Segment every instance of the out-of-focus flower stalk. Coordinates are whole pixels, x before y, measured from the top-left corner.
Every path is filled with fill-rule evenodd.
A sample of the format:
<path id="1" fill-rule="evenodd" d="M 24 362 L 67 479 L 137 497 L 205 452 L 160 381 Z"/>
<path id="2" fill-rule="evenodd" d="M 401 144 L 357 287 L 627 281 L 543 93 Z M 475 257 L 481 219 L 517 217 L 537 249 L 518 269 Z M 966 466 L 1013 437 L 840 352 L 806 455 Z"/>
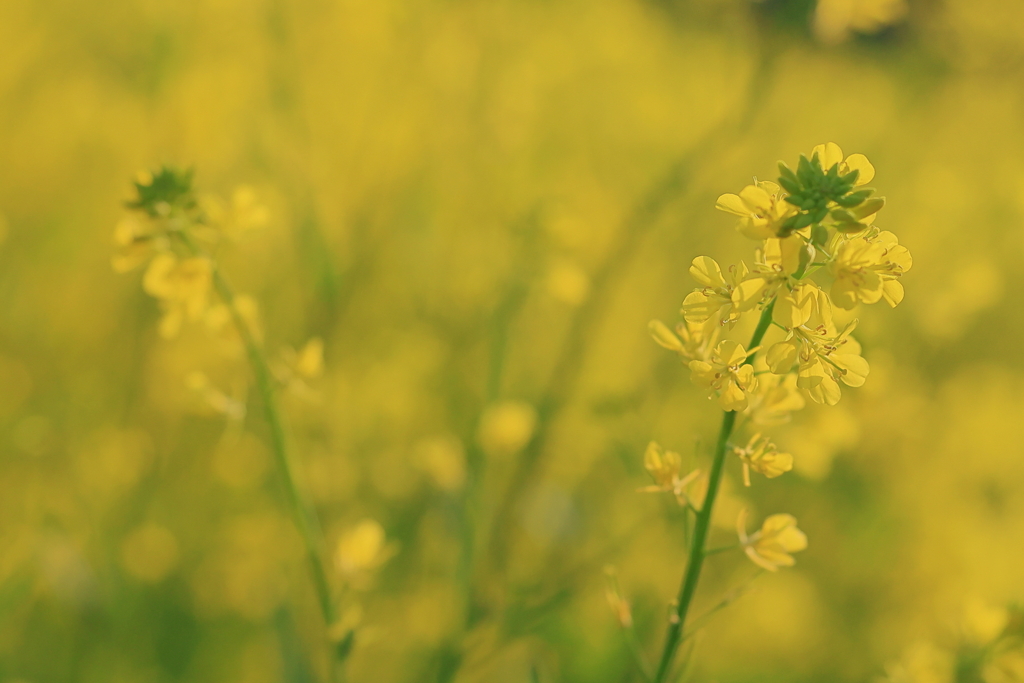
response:
<path id="1" fill-rule="evenodd" d="M 303 542 L 319 604 L 327 630 L 331 629 L 338 619 L 328 577 L 324 548 L 325 544 L 320 522 L 312 505 L 297 484 L 294 467 L 282 414 L 279 408 L 274 387 L 274 379 L 263 348 L 236 304 L 235 292 L 213 258 L 205 252 L 184 229 L 173 232 L 194 256 L 207 259 L 211 265 L 213 286 L 229 311 L 234 325 L 244 345 L 263 406 L 270 433 L 270 440 L 279 476 Z M 336 648 L 332 642 L 329 681 L 338 680 L 340 662 L 344 657 L 346 640 L 342 640 Z"/>

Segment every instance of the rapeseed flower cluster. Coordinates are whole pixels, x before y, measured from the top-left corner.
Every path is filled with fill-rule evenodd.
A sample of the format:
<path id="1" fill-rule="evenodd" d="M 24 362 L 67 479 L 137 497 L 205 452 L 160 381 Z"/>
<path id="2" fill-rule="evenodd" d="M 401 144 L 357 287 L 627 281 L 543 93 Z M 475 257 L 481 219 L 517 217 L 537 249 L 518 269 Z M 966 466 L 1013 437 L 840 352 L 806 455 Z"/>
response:
<path id="1" fill-rule="evenodd" d="M 187 323 L 204 328 L 212 344 L 236 365 L 247 356 L 251 377 L 264 406 L 279 476 L 286 489 L 298 530 L 304 543 L 334 657 L 332 667 L 343 662 L 351 648 L 359 622 L 359 605 L 332 590 L 332 583 L 363 588 L 396 550 L 388 543 L 383 527 L 373 519 L 364 519 L 337 541 L 333 559 L 333 583 L 317 514 L 296 481 L 283 418 L 277 406 L 276 393 L 281 390 L 314 401 L 318 395 L 313 385 L 324 372 L 324 343 L 316 336 L 297 350 L 286 346 L 275 359 L 268 359 L 264 348 L 259 309 L 255 298 L 234 292 L 212 256 L 222 242 L 236 240 L 268 222 L 268 212 L 249 188 L 236 189 L 230 201 L 196 195 L 192 188 L 192 172 L 165 168 L 154 174 L 141 173 L 135 183 L 135 197 L 126 204 L 131 213 L 115 229 L 116 252 L 111 263 L 121 273 L 144 267 L 142 285 L 145 292 L 157 300 L 163 312 L 158 331 L 164 338 L 176 337 Z M 124 550 L 126 565 L 137 575 L 152 581 L 164 576 L 177 560 L 177 549 L 160 529 L 149 529 L 134 535 Z M 247 380 L 229 392 L 221 391 L 203 371 L 192 370 L 185 379 L 186 385 L 215 411 L 241 423 L 246 415 Z M 149 554 L 160 561 L 146 564 L 137 558 Z"/>
<path id="2" fill-rule="evenodd" d="M 695 257 L 688 272 L 699 285 L 682 301 L 682 321 L 673 332 L 661 321 L 651 321 L 650 332 L 658 344 L 677 353 L 688 364 L 693 382 L 726 411 L 739 412 L 741 421 L 756 427 L 746 445 L 731 445 L 729 449 L 742 463 L 744 484 L 751 486 L 750 471 L 773 478 L 793 469 L 793 455 L 782 451 L 757 428 L 783 423 L 808 400 L 833 406 L 841 399 L 841 386 L 859 387 L 865 383 L 870 368 L 853 336 L 857 319 L 839 327 L 832 316 L 836 308 L 847 310 L 883 300 L 894 308 L 905 294 L 900 277 L 912 267 L 911 255 L 892 232 L 880 229 L 875 222 L 886 201 L 865 185 L 875 177 L 874 167 L 862 153 L 845 156 L 836 143 L 815 146 L 809 157 L 801 156 L 796 172 L 780 161 L 778 182 L 756 180 L 736 194 L 722 194 L 716 208 L 737 217 L 736 231 L 758 243 L 750 266 L 743 262 L 724 268 L 709 256 Z M 755 563 L 769 570 L 793 564 L 789 553 L 804 549 L 807 540 L 789 515 L 772 515 L 755 535 L 747 536 L 744 515 L 739 522 L 740 544 Z M 697 474 L 681 474 L 675 462 L 657 456 L 661 447 L 650 445 L 644 463 L 657 484 L 648 490 L 670 491 L 683 502 L 682 483 L 692 481 Z M 769 345 L 746 348 L 738 341 L 719 338 L 752 314 L 782 331 L 783 338 Z M 764 361 L 753 362 L 756 353 L 764 347 Z"/>
<path id="3" fill-rule="evenodd" d="M 778 181 L 755 181 L 736 194 L 722 194 L 716 208 L 737 217 L 736 231 L 757 243 L 750 265 L 742 261 L 725 267 L 709 256 L 696 257 L 688 270 L 698 286 L 683 299 L 682 321 L 674 331 L 658 320 L 649 324 L 655 342 L 679 355 L 689 368 L 692 381 L 726 412 L 718 459 L 735 456 L 741 465 L 744 485 L 751 486 L 751 471 L 772 479 L 792 470 L 794 456 L 780 449 L 763 430 L 785 422 L 808 401 L 832 406 L 840 402 L 843 385 L 856 388 L 864 384 L 870 369 L 854 336 L 857 319 L 841 325 L 834 319 L 834 311 L 884 301 L 895 308 L 905 297 L 901 277 L 912 267 L 911 255 L 894 234 L 875 225 L 885 200 L 867 186 L 876 171 L 864 154 L 845 155 L 835 142 L 816 146 L 809 156 L 801 156 L 796 171 L 780 161 Z M 790 514 L 769 515 L 758 531 L 748 535 L 744 510 L 737 521 L 739 546 L 756 565 L 771 571 L 794 564 L 792 553 L 805 549 L 808 540 Z M 680 457 L 652 442 L 643 460 L 656 485 L 641 490 L 671 492 L 680 503 L 694 508 L 685 487 L 702 475 L 697 470 L 685 474 Z M 747 317 L 760 316 L 751 343 L 747 346 L 725 337 Z M 734 427 L 751 432 L 745 442 L 733 443 Z M 767 344 L 764 337 L 773 325 L 782 336 Z"/>

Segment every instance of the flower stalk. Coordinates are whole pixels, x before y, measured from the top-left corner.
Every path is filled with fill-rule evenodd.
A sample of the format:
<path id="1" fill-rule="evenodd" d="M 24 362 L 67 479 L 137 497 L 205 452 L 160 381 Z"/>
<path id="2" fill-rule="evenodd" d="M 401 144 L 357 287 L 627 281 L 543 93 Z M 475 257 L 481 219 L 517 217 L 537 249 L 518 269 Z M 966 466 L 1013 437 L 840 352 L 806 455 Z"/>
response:
<path id="1" fill-rule="evenodd" d="M 673 617 L 670 622 L 665 645 L 652 683 L 664 683 L 672 665 L 676 652 L 681 641 L 688 612 L 699 581 L 704 559 L 708 554 L 705 547 L 715 502 L 720 485 L 728 447 L 728 442 L 736 422 L 737 412 L 732 409 L 724 412 L 709 476 L 708 487 L 704 502 L 697 514 L 686 569 L 680 588 Z M 747 348 L 755 348 L 760 344 L 772 320 L 773 301 L 763 311 Z M 756 351 L 747 356 L 746 363 L 753 364 Z"/>
<path id="2" fill-rule="evenodd" d="M 283 418 L 277 400 L 272 372 L 261 345 L 237 306 L 235 292 L 216 263 L 185 230 L 179 230 L 174 233 L 193 256 L 210 260 L 213 286 L 230 313 L 233 324 L 243 343 L 262 403 L 270 434 L 270 439 L 278 474 L 303 542 L 321 613 L 328 629 L 334 625 L 338 617 L 331 591 L 324 552 L 325 544 L 321 527 L 315 511 L 298 485 Z M 335 659 L 341 659 L 332 653 L 330 680 L 334 680 Z"/>

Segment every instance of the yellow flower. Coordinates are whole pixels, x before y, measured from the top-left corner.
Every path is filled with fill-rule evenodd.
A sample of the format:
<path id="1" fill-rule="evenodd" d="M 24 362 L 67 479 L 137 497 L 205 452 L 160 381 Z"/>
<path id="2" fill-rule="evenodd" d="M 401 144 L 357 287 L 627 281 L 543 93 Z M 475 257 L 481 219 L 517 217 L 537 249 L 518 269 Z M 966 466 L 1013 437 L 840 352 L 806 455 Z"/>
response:
<path id="1" fill-rule="evenodd" d="M 748 557 L 757 565 L 770 571 L 777 571 L 779 567 L 795 565 L 795 561 L 791 554 L 807 548 L 807 536 L 798 528 L 796 518 L 788 514 L 774 514 L 765 519 L 760 530 L 748 536 L 746 532 L 746 510 L 742 510 L 737 520 L 737 529 L 740 543 Z"/>
<path id="2" fill-rule="evenodd" d="M 814 402 L 835 405 L 842 396 L 838 381 L 853 387 L 863 386 L 870 366 L 860 355 L 861 348 L 858 342 L 850 336 L 858 321 L 854 320 L 840 334 L 833 334 L 824 324 L 812 329 L 805 326 L 792 329 L 786 339 L 773 345 L 766 354 L 767 364 L 774 374 L 788 374 L 795 364 L 799 366 L 797 384 Z"/>
<path id="3" fill-rule="evenodd" d="M 773 426 L 789 422 L 791 413 L 805 408 L 805 401 L 797 386 L 797 377 L 791 373 L 783 376 L 767 373 L 758 378 L 758 385 L 756 391 L 748 395 L 748 406 L 744 414 L 755 424 L 762 426 Z"/>
<path id="4" fill-rule="evenodd" d="M 898 305 L 904 297 L 904 288 L 898 279 L 906 272 L 910 270 L 913 264 L 912 256 L 907 248 L 899 244 L 897 236 L 890 231 L 882 231 L 875 235 L 864 238 L 881 245 L 884 249 L 881 263 L 877 271 L 882 280 L 882 296 L 891 307 Z"/>
<path id="5" fill-rule="evenodd" d="M 773 321 L 788 329 L 803 326 L 813 319 L 818 320 L 831 320 L 831 304 L 827 296 L 815 283 L 808 281 L 799 281 L 778 295 L 772 313 Z"/>
<path id="6" fill-rule="evenodd" d="M 160 300 L 164 304 L 165 314 L 160 324 L 160 334 L 165 337 L 171 337 L 175 335 L 184 319 L 195 321 L 201 318 L 206 311 L 212 280 L 212 266 L 209 260 L 197 257 L 180 259 L 170 252 L 163 252 L 153 258 L 143 277 L 143 288 L 150 295 Z"/>
<path id="7" fill-rule="evenodd" d="M 897 279 L 912 267 L 912 258 L 906 247 L 900 246 L 894 233 L 883 231 L 874 235 L 860 236 L 844 240 L 838 246 L 830 267 L 835 280 L 831 289 L 831 295 L 836 305 L 850 310 L 859 302 L 874 303 L 883 298 L 894 308 L 904 297 L 903 285 Z"/>
<path id="8" fill-rule="evenodd" d="M 154 230 L 149 222 L 145 222 L 137 216 L 132 215 L 124 218 L 116 225 L 114 233 L 114 242 L 117 249 L 111 260 L 111 264 L 114 270 L 119 273 L 128 272 L 147 262 L 155 255 L 169 248 L 169 244 L 166 236 Z"/>
<path id="9" fill-rule="evenodd" d="M 689 272 L 703 287 L 692 292 L 683 300 L 682 313 L 686 321 L 692 323 L 707 323 L 709 327 L 715 324 L 732 325 L 739 319 L 742 313 L 755 307 L 761 297 L 764 282 L 759 278 L 748 279 L 749 270 L 742 262 L 737 266 L 731 266 L 725 275 L 715 260 L 702 255 L 693 260 Z"/>
<path id="10" fill-rule="evenodd" d="M 702 388 L 710 390 L 710 397 L 717 397 L 722 408 L 727 411 L 743 410 L 748 406 L 747 393 L 755 390 L 756 384 L 753 367 L 745 361 L 751 352 L 746 351 L 738 342 L 729 340 L 718 343 L 709 361 L 692 360 L 689 364 L 692 382 Z"/>
<path id="11" fill-rule="evenodd" d="M 393 555 L 394 549 L 387 545 L 385 531 L 377 521 L 368 518 L 361 521 L 341 537 L 337 544 L 334 557 L 336 567 L 343 576 L 350 579 L 377 569 Z"/>
<path id="12" fill-rule="evenodd" d="M 839 176 L 844 175 L 854 170 L 858 170 L 858 178 L 853 185 L 860 186 L 867 184 L 874 178 L 875 169 L 864 154 L 853 154 L 844 159 L 842 150 L 836 143 L 830 142 L 825 144 L 819 144 L 812 149 L 812 156 L 817 153 L 819 162 L 823 170 L 827 172 L 833 165 L 839 164 Z"/>
<path id="13" fill-rule="evenodd" d="M 606 592 L 606 598 L 615 618 L 621 627 L 627 629 L 631 628 L 633 624 L 633 620 L 630 603 L 622 596 L 618 581 L 618 573 L 614 566 L 609 565 L 605 567 L 605 573 L 607 581 Z"/>
<path id="14" fill-rule="evenodd" d="M 255 191 L 250 186 L 240 186 L 233 192 L 230 203 L 226 203 L 216 196 L 203 196 L 200 201 L 206 224 L 221 231 L 231 239 L 240 239 L 248 232 L 265 227 L 269 221 L 269 211 L 259 200 Z"/>
<path id="15" fill-rule="evenodd" d="M 743 477 L 745 486 L 751 486 L 750 473 L 751 469 L 769 478 L 775 478 L 792 469 L 793 465 L 793 458 L 791 454 L 778 451 L 777 447 L 768 437 L 764 437 L 759 433 L 753 436 L 744 448 L 734 447 L 733 452 L 743 461 Z"/>
<path id="16" fill-rule="evenodd" d="M 835 279 L 830 294 L 836 305 L 845 309 L 851 309 L 859 302 L 871 304 L 881 300 L 883 293 L 883 281 L 877 270 L 884 256 L 884 246 L 859 238 L 854 238 L 840 243 L 830 264 L 830 268 Z"/>
<path id="17" fill-rule="evenodd" d="M 665 348 L 677 353 L 686 360 L 706 360 L 719 335 L 719 327 L 714 327 L 709 330 L 704 325 L 685 321 L 678 324 L 674 332 L 659 320 L 652 320 L 649 324 L 649 331 L 656 343 Z"/>
<path id="18" fill-rule="evenodd" d="M 486 453 L 493 455 L 511 455 L 524 449 L 533 437 L 537 425 L 538 417 L 536 409 L 528 403 L 517 401 L 506 401 L 488 406 L 481 417 L 478 432 L 478 441 Z"/>
<path id="19" fill-rule="evenodd" d="M 686 488 L 700 476 L 700 470 L 695 470 L 681 478 L 682 460 L 678 453 L 671 451 L 664 451 L 660 445 L 653 441 L 648 445 L 644 455 L 644 467 L 655 482 L 653 486 L 641 487 L 640 492 L 672 492 L 682 506 L 692 502 L 686 493 Z"/>
<path id="20" fill-rule="evenodd" d="M 776 183 L 769 181 L 755 181 L 755 184 L 746 186 L 739 194 L 723 194 L 717 199 L 716 208 L 741 218 L 736 230 L 753 239 L 766 239 L 778 236 L 783 222 L 797 211 L 796 207 L 784 201 L 784 192 Z"/>

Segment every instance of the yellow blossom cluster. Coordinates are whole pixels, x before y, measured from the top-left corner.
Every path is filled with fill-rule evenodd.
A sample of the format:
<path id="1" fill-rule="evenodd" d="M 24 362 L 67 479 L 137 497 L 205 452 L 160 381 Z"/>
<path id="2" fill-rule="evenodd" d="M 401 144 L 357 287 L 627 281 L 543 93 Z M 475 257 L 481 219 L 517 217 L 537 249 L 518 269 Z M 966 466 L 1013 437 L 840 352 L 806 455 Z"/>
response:
<path id="1" fill-rule="evenodd" d="M 111 261 L 114 270 L 121 273 L 143 268 L 142 285 L 144 291 L 158 301 L 163 313 L 158 329 L 161 336 L 169 339 L 179 335 L 187 323 L 195 324 L 207 334 L 214 346 L 230 358 L 240 357 L 244 352 L 247 336 L 255 343 L 262 341 L 259 307 L 254 297 L 227 291 L 210 253 L 224 241 L 236 241 L 249 232 L 267 225 L 268 211 L 251 188 L 244 186 L 236 188 L 228 202 L 214 195 L 196 195 L 192 187 L 192 172 L 165 167 L 154 173 L 139 173 L 134 182 L 135 197 L 126 203 L 129 212 L 115 228 L 114 239 L 116 249 Z M 323 370 L 323 342 L 314 337 L 300 351 L 285 347 L 273 369 L 275 378 L 292 393 L 307 397 L 316 397 L 308 383 L 321 375 Z M 206 407 L 234 419 L 240 419 L 245 415 L 244 405 L 216 387 L 206 374 L 197 370 L 187 375 L 186 384 Z"/>
<path id="2" fill-rule="evenodd" d="M 801 156 L 796 172 L 780 161 L 778 182 L 756 180 L 736 194 L 722 194 L 716 208 L 737 217 L 736 231 L 758 243 L 750 266 L 742 261 L 724 268 L 708 255 L 694 258 L 688 272 L 699 285 L 682 301 L 682 321 L 674 331 L 658 320 L 648 326 L 656 343 L 678 354 L 689 366 L 692 381 L 725 411 L 737 413 L 739 426 L 754 425 L 746 446 L 730 445 L 728 451 L 741 460 L 744 483 L 749 487 L 751 470 L 771 479 L 793 469 L 793 455 L 780 450 L 760 429 L 788 421 L 792 412 L 802 409 L 806 400 L 834 406 L 841 398 L 841 386 L 859 387 L 865 383 L 870 368 L 853 336 L 857 319 L 841 325 L 833 318 L 838 308 L 846 311 L 883 300 L 894 308 L 905 296 L 900 277 L 912 267 L 911 255 L 894 234 L 875 225 L 885 201 L 865 185 L 875 177 L 875 169 L 864 154 L 845 155 L 835 142 L 816 146 L 809 156 Z M 805 548 L 806 539 L 790 515 L 769 516 L 761 530 L 748 536 L 742 514 L 738 523 L 740 544 L 754 563 L 771 570 L 792 564 L 790 553 Z M 698 475 L 681 475 L 677 458 L 652 444 L 645 457 L 645 466 L 657 484 L 645 490 L 671 491 L 681 503 L 687 502 L 683 487 Z M 750 349 L 733 339 L 721 339 L 747 317 L 760 316 Z M 764 341 L 771 327 L 777 328 L 770 344 Z M 763 359 L 754 357 L 764 348 Z"/>

